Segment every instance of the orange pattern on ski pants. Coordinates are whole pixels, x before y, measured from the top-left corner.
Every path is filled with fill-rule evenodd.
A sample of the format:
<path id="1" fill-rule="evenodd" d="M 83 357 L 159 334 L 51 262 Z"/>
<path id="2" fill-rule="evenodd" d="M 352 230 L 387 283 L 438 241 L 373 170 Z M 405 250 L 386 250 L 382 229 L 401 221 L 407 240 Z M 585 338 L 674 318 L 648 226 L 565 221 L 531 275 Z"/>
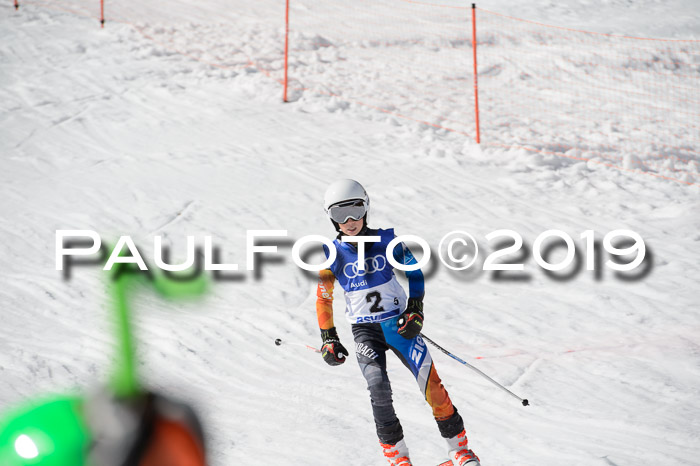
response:
<path id="1" fill-rule="evenodd" d="M 445 420 L 452 416 L 454 412 L 454 408 L 450 398 L 439 377 L 433 363 L 431 365 L 430 375 L 426 387 L 425 394 L 426 400 L 431 407 L 436 420 Z"/>

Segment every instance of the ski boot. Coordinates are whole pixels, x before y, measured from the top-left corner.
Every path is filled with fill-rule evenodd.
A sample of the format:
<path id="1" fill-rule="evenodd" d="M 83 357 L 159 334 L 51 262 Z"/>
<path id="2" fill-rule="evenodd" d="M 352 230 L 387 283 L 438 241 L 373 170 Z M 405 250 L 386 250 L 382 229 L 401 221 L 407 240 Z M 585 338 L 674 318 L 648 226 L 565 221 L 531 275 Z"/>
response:
<path id="1" fill-rule="evenodd" d="M 480 466 L 479 458 L 475 455 L 473 451 L 468 448 L 468 440 L 464 429 L 459 434 L 454 437 L 446 439 L 448 444 L 448 456 L 455 466 Z"/>
<path id="2" fill-rule="evenodd" d="M 379 443 L 383 449 L 383 454 L 387 459 L 390 466 L 412 466 L 407 447 L 403 439 L 394 445 Z"/>

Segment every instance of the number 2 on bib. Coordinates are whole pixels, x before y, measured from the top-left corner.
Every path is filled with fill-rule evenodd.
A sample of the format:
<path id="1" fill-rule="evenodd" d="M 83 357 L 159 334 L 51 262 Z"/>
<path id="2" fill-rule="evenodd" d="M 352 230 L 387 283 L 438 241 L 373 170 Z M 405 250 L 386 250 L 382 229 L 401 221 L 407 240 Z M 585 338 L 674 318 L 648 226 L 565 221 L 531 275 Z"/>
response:
<path id="1" fill-rule="evenodd" d="M 382 298 L 380 292 L 375 291 L 367 294 L 366 297 L 366 301 L 369 303 L 373 303 L 370 309 L 371 313 L 383 312 L 384 308 L 381 306 L 379 304 Z"/>
<path id="2" fill-rule="evenodd" d="M 366 296 L 366 300 L 368 303 L 372 303 L 370 310 L 371 313 L 384 312 L 385 309 L 381 306 L 379 304 L 382 298 L 380 292 L 375 291 L 367 294 Z M 397 305 L 399 304 L 399 300 L 396 296 L 394 299 L 394 304 Z"/>

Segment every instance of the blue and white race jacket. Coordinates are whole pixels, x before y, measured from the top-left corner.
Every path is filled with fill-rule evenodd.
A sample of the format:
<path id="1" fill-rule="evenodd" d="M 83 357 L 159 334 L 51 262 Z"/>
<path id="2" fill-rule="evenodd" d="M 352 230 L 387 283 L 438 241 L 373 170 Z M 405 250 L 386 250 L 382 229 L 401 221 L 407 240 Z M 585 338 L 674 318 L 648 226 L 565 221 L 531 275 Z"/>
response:
<path id="1" fill-rule="evenodd" d="M 398 315 L 406 308 L 407 295 L 396 279 L 393 269 L 386 256 L 387 245 L 395 237 L 393 229 L 379 230 L 371 234 L 382 238 L 378 243 L 365 243 L 365 270 L 359 270 L 357 248 L 353 245 L 336 239 L 333 243 L 337 252 L 336 258 L 329 268 L 333 273 L 345 292 L 346 306 L 345 313 L 349 322 L 356 323 L 382 322 Z M 417 263 L 405 244 L 398 244 L 392 253 L 397 262 L 407 264 Z M 423 280 L 422 273 L 418 272 L 419 277 L 409 271 L 409 282 L 412 296 L 423 296 Z M 324 246 L 326 258 L 330 256 L 329 250 Z"/>

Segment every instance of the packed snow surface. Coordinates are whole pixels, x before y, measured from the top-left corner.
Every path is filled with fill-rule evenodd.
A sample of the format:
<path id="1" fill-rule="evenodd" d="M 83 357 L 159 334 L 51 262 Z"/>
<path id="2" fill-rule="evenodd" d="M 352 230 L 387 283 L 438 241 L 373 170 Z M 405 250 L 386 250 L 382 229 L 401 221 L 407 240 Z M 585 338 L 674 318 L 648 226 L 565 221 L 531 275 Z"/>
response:
<path id="1" fill-rule="evenodd" d="M 385 462 L 377 442 L 365 383 L 354 361 L 331 368 L 303 345 L 321 346 L 315 312 L 315 280 L 292 263 L 290 242 L 308 234 L 335 234 L 321 206 L 325 186 L 339 178 L 356 178 L 367 188 L 372 200 L 371 225 L 425 238 L 435 250 L 444 234 L 460 229 L 474 234 L 483 250 L 477 265 L 467 272 L 453 273 L 434 257 L 426 271 L 425 334 L 531 402 L 528 408 L 436 350 L 431 350 L 438 372 L 465 421 L 471 447 L 486 465 L 694 465 L 700 456 L 700 277 L 699 127 L 677 115 L 698 110 L 687 102 L 700 97 L 687 89 L 680 96 L 670 89 L 665 131 L 620 132 L 630 102 L 619 97 L 604 104 L 610 116 L 581 136 L 600 150 L 606 136 L 628 151 L 623 169 L 549 153 L 473 144 L 473 121 L 458 113 L 460 97 L 424 87 L 433 72 L 446 77 L 462 59 L 428 42 L 410 50 L 426 67 L 392 62 L 416 36 L 415 23 L 424 22 L 428 31 L 449 31 L 451 9 L 404 22 L 400 2 L 357 2 L 353 18 L 367 19 L 357 37 L 334 38 L 334 32 L 353 25 L 342 20 L 348 2 L 292 0 L 292 18 L 307 14 L 293 26 L 291 103 L 280 102 L 284 1 L 107 2 L 105 29 L 99 28 L 99 2 L 21 2 L 17 12 L 8 1 L 0 7 L 0 281 L 0 410 L 39 395 L 87 390 L 108 380 L 114 357 L 110 303 L 99 266 L 74 268 L 69 281 L 55 268 L 55 230 L 96 230 L 106 242 L 129 234 L 152 265 L 154 235 L 162 235 L 176 258 L 183 258 L 187 235 L 211 235 L 226 262 L 239 263 L 238 280 L 216 281 L 204 302 L 167 302 L 146 292 L 133 297 L 141 374 L 148 387 L 196 405 L 207 427 L 211 465 L 286 463 L 298 465 L 376 465 Z M 696 1 L 537 1 L 524 3 L 501 0 L 480 4 L 479 8 L 533 21 L 600 33 L 690 41 L 700 39 L 700 7 Z M 584 266 L 547 276 L 531 255 L 535 238 L 550 228 L 568 232 L 585 261 L 584 231 L 593 229 L 599 242 L 610 231 L 627 228 L 640 234 L 648 248 L 642 272 L 617 274 L 605 265 L 605 251 L 592 272 Z M 411 374 L 390 354 L 389 367 L 396 409 L 415 465 L 433 465 L 445 458 L 445 446 Z M 495 244 L 484 236 L 503 228 L 519 232 L 528 249 L 505 257 L 526 269 L 497 276 L 479 269 Z M 265 262 L 254 272 L 246 271 L 246 230 L 287 230 L 290 241 L 279 245 L 279 260 Z M 402 93 L 395 115 L 377 103 L 392 89 L 383 73 L 352 67 L 357 54 L 389 73 L 412 73 L 396 86 L 416 84 L 415 94 Z M 535 134 L 550 145 L 578 130 L 577 113 L 562 112 L 515 138 Z M 677 73 L 699 79 L 700 54 L 687 50 L 673 58 Z M 418 120 L 430 108 L 468 123 L 454 132 Z M 665 162 L 641 171 L 634 163 L 670 144 L 681 147 Z M 334 319 L 342 341 L 352 349 L 350 326 L 342 317 L 344 298 L 337 290 Z M 511 53 L 504 47 L 493 64 L 507 71 L 529 39 L 525 36 Z M 573 44 L 557 43 L 552 53 L 563 60 L 578 51 Z M 492 95 L 518 88 L 512 81 L 494 81 Z M 365 30 L 384 40 L 361 44 Z M 549 260 L 562 260 L 564 251 L 558 248 Z M 461 2 L 422 2 L 460 7 Z M 629 69 L 612 76 L 623 81 Z M 489 137 L 507 137 L 506 129 Z"/>

